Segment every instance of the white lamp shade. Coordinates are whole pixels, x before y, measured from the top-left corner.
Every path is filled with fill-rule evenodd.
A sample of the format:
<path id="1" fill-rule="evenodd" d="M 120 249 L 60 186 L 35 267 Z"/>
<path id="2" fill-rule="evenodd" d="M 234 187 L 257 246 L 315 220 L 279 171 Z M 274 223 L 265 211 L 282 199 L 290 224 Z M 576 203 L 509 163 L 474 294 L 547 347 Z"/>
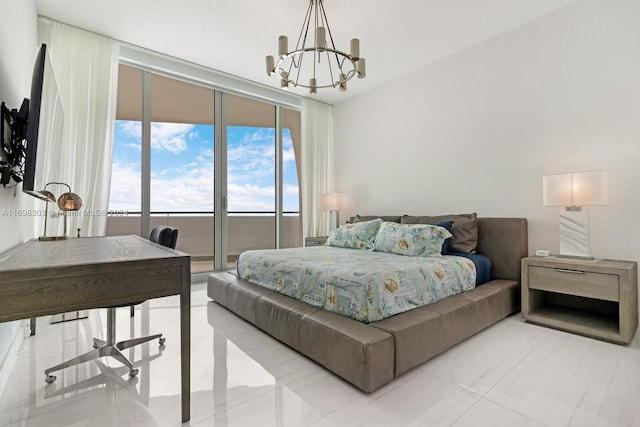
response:
<path id="1" fill-rule="evenodd" d="M 346 209 L 346 193 L 341 193 L 336 192 L 323 195 L 322 206 L 322 211 L 335 211 L 342 210 Z"/>
<path id="2" fill-rule="evenodd" d="M 590 172 L 585 172 L 573 173 L 573 203 L 578 206 L 608 205 L 608 177 L 606 171 L 592 171 Z"/>
<path id="3" fill-rule="evenodd" d="M 606 171 L 590 171 L 588 172 L 581 172 L 547 175 L 543 176 L 543 202 L 544 206 L 582 206 L 608 205 L 608 177 Z"/>
<path id="4" fill-rule="evenodd" d="M 553 175 L 547 175 L 543 176 L 543 206 L 571 206 L 571 174 L 555 174 Z"/>

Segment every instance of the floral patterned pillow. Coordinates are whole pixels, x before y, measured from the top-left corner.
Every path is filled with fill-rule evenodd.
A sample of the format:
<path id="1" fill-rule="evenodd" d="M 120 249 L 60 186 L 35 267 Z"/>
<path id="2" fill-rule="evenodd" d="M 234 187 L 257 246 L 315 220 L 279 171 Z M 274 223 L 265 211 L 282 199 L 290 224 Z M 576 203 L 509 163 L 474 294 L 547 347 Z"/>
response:
<path id="1" fill-rule="evenodd" d="M 357 249 L 371 249 L 373 246 L 373 242 L 383 221 L 379 218 L 374 220 L 361 222 L 353 224 L 345 224 L 341 226 L 335 231 L 331 231 L 325 245 L 330 246 Z"/>
<path id="2" fill-rule="evenodd" d="M 441 252 L 444 241 L 453 235 L 443 227 L 425 224 L 400 224 L 388 222 L 384 222 L 381 226 L 375 239 L 375 250 L 381 252 L 386 252 L 409 256 L 441 256 Z"/>

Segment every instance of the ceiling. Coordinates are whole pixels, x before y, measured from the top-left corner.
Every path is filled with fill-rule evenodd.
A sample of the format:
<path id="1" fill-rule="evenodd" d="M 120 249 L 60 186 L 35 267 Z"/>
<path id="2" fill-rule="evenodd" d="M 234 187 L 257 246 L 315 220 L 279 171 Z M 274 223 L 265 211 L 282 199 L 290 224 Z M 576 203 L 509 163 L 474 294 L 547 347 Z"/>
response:
<path id="1" fill-rule="evenodd" d="M 272 87 L 279 87 L 279 79 L 266 76 L 265 55 L 276 55 L 278 35 L 288 35 L 291 45 L 295 44 L 308 4 L 308 0 L 82 0 L 35 0 L 39 15 L 116 39 L 202 65 Z M 337 49 L 348 51 L 350 38 L 360 38 L 360 54 L 367 60 L 367 78 L 351 80 L 347 93 L 341 93 L 334 89 L 319 89 L 317 100 L 334 104 L 395 79 L 490 38 L 552 12 L 578 0 L 325 0 L 324 4 Z M 289 89 L 306 97 L 308 89 Z"/>

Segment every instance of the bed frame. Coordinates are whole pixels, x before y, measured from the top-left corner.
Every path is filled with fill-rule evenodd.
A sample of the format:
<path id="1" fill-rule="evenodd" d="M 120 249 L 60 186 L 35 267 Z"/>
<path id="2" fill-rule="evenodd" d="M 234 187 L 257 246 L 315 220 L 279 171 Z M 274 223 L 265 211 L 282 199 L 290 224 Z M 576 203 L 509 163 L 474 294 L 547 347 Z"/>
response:
<path id="1" fill-rule="evenodd" d="M 208 280 L 208 296 L 216 302 L 291 347 L 320 364 L 365 392 L 372 392 L 395 378 L 520 309 L 520 272 L 521 258 L 526 257 L 528 249 L 527 232 L 527 220 L 520 218 L 478 218 L 478 252 L 487 256 L 492 260 L 492 280 L 478 287 L 422 307 L 368 324 L 329 312 L 243 280 L 228 272 L 211 273 Z"/>

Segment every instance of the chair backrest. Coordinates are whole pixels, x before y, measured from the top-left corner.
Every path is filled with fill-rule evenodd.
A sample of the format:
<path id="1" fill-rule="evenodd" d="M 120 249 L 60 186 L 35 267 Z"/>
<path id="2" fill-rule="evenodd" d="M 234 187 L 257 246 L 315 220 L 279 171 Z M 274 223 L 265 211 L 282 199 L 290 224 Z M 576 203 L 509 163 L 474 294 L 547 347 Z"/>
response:
<path id="1" fill-rule="evenodd" d="M 175 249 L 177 243 L 178 233 L 178 229 L 173 227 L 167 226 L 163 226 L 159 225 L 154 227 L 151 232 L 149 240 L 162 245 L 170 248 Z"/>

